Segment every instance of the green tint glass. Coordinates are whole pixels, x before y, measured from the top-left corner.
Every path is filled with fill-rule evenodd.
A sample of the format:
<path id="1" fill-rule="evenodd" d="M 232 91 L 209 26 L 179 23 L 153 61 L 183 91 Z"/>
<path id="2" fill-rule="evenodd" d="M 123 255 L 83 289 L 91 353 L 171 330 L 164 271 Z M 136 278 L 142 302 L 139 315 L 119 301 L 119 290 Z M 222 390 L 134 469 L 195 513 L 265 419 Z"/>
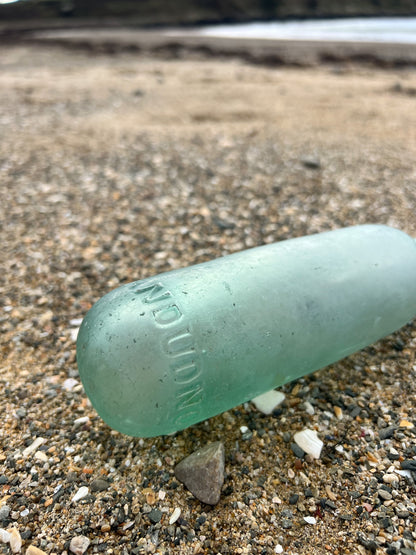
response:
<path id="1" fill-rule="evenodd" d="M 368 225 L 347 228 L 259 247 L 191 267 L 170 272 L 122 286 L 106 295 L 91 308 L 81 326 L 77 343 L 77 357 L 80 375 L 87 394 L 101 417 L 112 427 L 128 435 L 146 437 L 172 433 L 245 402 L 271 389 L 328 365 L 366 346 L 406 324 L 416 315 L 416 242 L 400 231 L 385 226 Z"/>

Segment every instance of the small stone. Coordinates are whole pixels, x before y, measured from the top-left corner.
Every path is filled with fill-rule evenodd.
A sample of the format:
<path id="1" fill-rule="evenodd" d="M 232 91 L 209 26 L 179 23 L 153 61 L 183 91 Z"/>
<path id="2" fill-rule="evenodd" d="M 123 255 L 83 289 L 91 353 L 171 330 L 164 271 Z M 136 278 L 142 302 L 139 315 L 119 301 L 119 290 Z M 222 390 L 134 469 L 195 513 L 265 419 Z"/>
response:
<path id="1" fill-rule="evenodd" d="M 64 389 L 69 392 L 79 383 L 76 379 L 72 378 L 69 378 L 65 380 L 62 385 L 63 389 Z"/>
<path id="2" fill-rule="evenodd" d="M 305 453 L 305 451 L 295 443 L 292 443 L 291 446 L 292 451 L 297 458 L 301 459 L 304 457 Z"/>
<path id="3" fill-rule="evenodd" d="M 6 504 L 0 508 L 0 519 L 1 521 L 7 519 L 9 516 L 11 508 Z"/>
<path id="4" fill-rule="evenodd" d="M 40 446 L 44 444 L 46 440 L 41 437 L 37 437 L 32 443 L 32 444 L 23 450 L 22 455 L 25 459 L 26 458 L 38 449 Z"/>
<path id="5" fill-rule="evenodd" d="M 162 512 L 160 510 L 156 509 L 153 509 L 146 515 L 153 524 L 157 524 L 161 520 L 162 516 Z"/>
<path id="6" fill-rule="evenodd" d="M 284 550 L 283 546 L 281 544 L 277 544 L 275 547 L 274 552 L 277 554 L 282 554 Z"/>
<path id="7" fill-rule="evenodd" d="M 169 521 L 169 525 L 171 525 L 175 523 L 179 518 L 181 514 L 181 509 L 177 507 L 176 507 L 170 517 Z"/>
<path id="8" fill-rule="evenodd" d="M 90 485 L 91 491 L 94 492 L 99 492 L 107 490 L 109 486 L 109 484 L 106 480 L 98 478 L 98 479 L 93 480 Z"/>
<path id="9" fill-rule="evenodd" d="M 386 490 L 382 489 L 381 488 L 378 492 L 379 497 L 383 499 L 384 500 L 388 500 L 392 499 L 392 494 Z"/>
<path id="10" fill-rule="evenodd" d="M 82 426 L 80 425 L 85 424 L 89 423 L 90 419 L 89 416 L 84 416 L 76 419 L 74 421 L 75 426 Z"/>
<path id="11" fill-rule="evenodd" d="M 184 459 L 175 467 L 175 477 L 182 482 L 195 497 L 204 503 L 214 505 L 219 502 L 221 490 L 224 480 L 224 468 L 225 460 L 224 447 L 221 442 L 215 442 L 200 449 Z"/>
<path id="12" fill-rule="evenodd" d="M 291 494 L 289 498 L 289 504 L 292 505 L 296 505 L 299 499 L 299 495 L 297 494 Z"/>
<path id="13" fill-rule="evenodd" d="M 9 543 L 10 539 L 10 533 L 4 529 L 0 528 L 0 541 L 3 543 Z"/>
<path id="14" fill-rule="evenodd" d="M 383 440 L 391 438 L 394 434 L 397 428 L 396 426 L 389 426 L 379 430 L 379 436 L 380 440 Z"/>
<path id="15" fill-rule="evenodd" d="M 323 445 L 323 443 L 318 437 L 315 431 L 308 429 L 304 429 L 303 431 L 295 433 L 294 440 L 298 446 L 311 456 L 312 458 L 319 459 Z"/>
<path id="16" fill-rule="evenodd" d="M 37 450 L 34 455 L 34 459 L 42 462 L 46 462 L 48 461 L 48 457 L 44 451 Z"/>
<path id="17" fill-rule="evenodd" d="M 256 408 L 261 412 L 266 415 L 270 414 L 284 401 L 285 397 L 284 393 L 275 390 L 271 390 L 253 399 L 252 401 Z"/>
<path id="18" fill-rule="evenodd" d="M 304 167 L 311 169 L 319 169 L 321 166 L 320 160 L 316 157 L 312 156 L 306 156 L 301 159 L 301 161 Z"/>
<path id="19" fill-rule="evenodd" d="M 71 552 L 75 554 L 76 555 L 83 555 L 88 548 L 90 544 L 90 539 L 85 536 L 76 536 L 71 539 L 71 540 L 69 548 Z"/>
<path id="20" fill-rule="evenodd" d="M 416 460 L 412 459 L 408 459 L 410 460 L 403 460 L 401 463 L 401 468 L 404 470 L 409 470 L 415 472 L 416 470 Z"/>
<path id="21" fill-rule="evenodd" d="M 388 473 L 383 475 L 383 482 L 387 484 L 391 484 L 399 481 L 398 477 L 396 474 Z"/>
<path id="22" fill-rule="evenodd" d="M 42 550 L 39 548 L 32 545 L 31 545 L 27 548 L 26 553 L 26 555 L 46 555 L 46 553 Z"/>
<path id="23" fill-rule="evenodd" d="M 414 426 L 415 425 L 411 422 L 405 419 L 402 419 L 399 424 L 400 427 L 403 428 L 413 428 Z"/>
<path id="24" fill-rule="evenodd" d="M 343 412 L 340 406 L 334 406 L 334 411 L 335 415 L 339 420 L 343 418 Z"/>
<path id="25" fill-rule="evenodd" d="M 293 524 L 292 520 L 285 518 L 284 517 L 281 521 L 281 525 L 283 529 L 288 529 L 292 528 Z"/>
<path id="26" fill-rule="evenodd" d="M 80 487 L 73 497 L 72 496 L 71 502 L 75 502 L 74 503 L 80 500 L 88 495 L 89 491 L 88 487 L 84 486 Z"/>
<path id="27" fill-rule="evenodd" d="M 15 528 L 13 528 L 9 530 L 10 538 L 9 542 L 12 553 L 19 553 L 21 550 L 22 544 L 22 540 L 19 531 Z"/>
<path id="28" fill-rule="evenodd" d="M 303 407 L 306 413 L 310 415 L 314 415 L 315 411 L 314 407 L 313 406 L 309 401 L 305 401 L 303 404 Z"/>
<path id="29" fill-rule="evenodd" d="M 392 520 L 388 517 L 384 517 L 378 521 L 381 528 L 386 529 L 392 526 Z"/>
<path id="30" fill-rule="evenodd" d="M 315 517 L 310 516 L 306 516 L 305 518 L 304 516 L 304 521 L 308 524 L 313 525 L 317 524 L 315 523 L 317 522 Z"/>
<path id="31" fill-rule="evenodd" d="M 4 485 L 8 483 L 8 477 L 4 474 L 0 476 L 0 485 Z"/>

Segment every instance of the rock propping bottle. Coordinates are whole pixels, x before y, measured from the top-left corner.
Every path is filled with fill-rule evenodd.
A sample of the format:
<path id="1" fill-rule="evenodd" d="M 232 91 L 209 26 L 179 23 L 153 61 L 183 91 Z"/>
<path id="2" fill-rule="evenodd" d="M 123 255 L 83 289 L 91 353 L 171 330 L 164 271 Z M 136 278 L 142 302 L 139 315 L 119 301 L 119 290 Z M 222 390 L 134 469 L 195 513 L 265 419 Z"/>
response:
<path id="1" fill-rule="evenodd" d="M 247 401 L 271 389 L 328 365 L 368 345 L 403 326 L 416 315 L 416 241 L 402 232 L 385 226 L 367 225 L 342 229 L 255 248 L 187 268 L 176 270 L 122 286 L 106 295 L 91 308 L 81 325 L 77 343 L 77 357 L 80 375 L 87 394 L 100 416 L 113 428 L 128 435 L 148 437 L 175 432 Z"/>

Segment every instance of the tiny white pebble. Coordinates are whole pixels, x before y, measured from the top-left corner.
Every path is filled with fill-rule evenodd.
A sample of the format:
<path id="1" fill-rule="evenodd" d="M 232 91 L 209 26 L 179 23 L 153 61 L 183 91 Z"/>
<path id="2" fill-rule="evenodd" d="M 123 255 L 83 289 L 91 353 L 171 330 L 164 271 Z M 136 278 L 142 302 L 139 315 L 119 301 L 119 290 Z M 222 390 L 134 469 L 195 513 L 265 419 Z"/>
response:
<path id="1" fill-rule="evenodd" d="M 88 487 L 84 486 L 80 487 L 73 497 L 72 496 L 71 502 L 75 502 L 74 503 L 80 500 L 88 495 L 89 491 Z"/>
<path id="2" fill-rule="evenodd" d="M 291 480 L 292 479 L 295 477 L 295 473 L 294 473 L 293 469 L 289 468 L 288 471 L 288 476 Z"/>
<path id="3" fill-rule="evenodd" d="M 34 459 L 35 459 L 42 462 L 47 462 L 48 458 L 45 452 L 43 451 L 36 451 L 34 455 Z"/>
<path id="4" fill-rule="evenodd" d="M 272 503 L 277 504 L 281 504 L 282 502 L 282 500 L 278 497 L 276 496 L 272 498 Z"/>
<path id="5" fill-rule="evenodd" d="M 79 327 L 81 324 L 83 320 L 83 318 L 75 318 L 70 320 L 70 325 L 72 326 Z"/>
<path id="6" fill-rule="evenodd" d="M 270 414 L 284 401 L 285 397 L 284 393 L 275 390 L 271 390 L 259 396 L 255 397 L 252 401 L 256 408 L 261 412 L 266 415 Z"/>
<path id="7" fill-rule="evenodd" d="M 76 329 L 72 329 L 70 333 L 71 340 L 74 342 L 76 342 L 78 336 L 79 328 L 74 328 Z"/>
<path id="8" fill-rule="evenodd" d="M 276 554 L 280 554 L 283 553 L 283 549 L 282 545 L 278 544 L 276 545 L 274 550 Z"/>
<path id="9" fill-rule="evenodd" d="M 10 539 L 10 533 L 4 529 L 0 528 L 0 541 L 4 543 L 9 543 Z"/>
<path id="10" fill-rule="evenodd" d="M 305 412 L 310 415 L 314 415 L 315 411 L 314 407 L 313 406 L 309 401 L 305 401 L 303 407 L 304 405 Z"/>
<path id="11" fill-rule="evenodd" d="M 70 392 L 79 382 L 75 379 L 73 378 L 69 378 L 65 380 L 62 385 L 63 389 Z"/>
<path id="12" fill-rule="evenodd" d="M 249 430 L 250 429 L 246 426 L 241 426 L 240 428 L 240 432 L 243 434 L 247 433 Z"/>
<path id="13" fill-rule="evenodd" d="M 305 518 L 304 516 L 304 521 L 308 524 L 315 525 L 316 523 L 316 518 L 311 516 L 306 516 Z"/>
<path id="14" fill-rule="evenodd" d="M 171 525 L 175 523 L 179 518 L 181 514 L 181 509 L 178 507 L 176 507 L 173 512 L 169 520 L 169 525 Z"/>
<path id="15" fill-rule="evenodd" d="M 29 509 L 25 509 L 19 514 L 23 517 L 26 517 L 29 513 Z"/>
<path id="16" fill-rule="evenodd" d="M 89 422 L 89 420 L 90 420 L 88 416 L 82 416 L 84 417 L 80 417 L 74 420 L 74 424 L 78 426 Z"/>
<path id="17" fill-rule="evenodd" d="M 159 500 L 164 500 L 166 496 L 166 492 L 162 490 L 161 489 L 158 493 L 158 496 Z"/>

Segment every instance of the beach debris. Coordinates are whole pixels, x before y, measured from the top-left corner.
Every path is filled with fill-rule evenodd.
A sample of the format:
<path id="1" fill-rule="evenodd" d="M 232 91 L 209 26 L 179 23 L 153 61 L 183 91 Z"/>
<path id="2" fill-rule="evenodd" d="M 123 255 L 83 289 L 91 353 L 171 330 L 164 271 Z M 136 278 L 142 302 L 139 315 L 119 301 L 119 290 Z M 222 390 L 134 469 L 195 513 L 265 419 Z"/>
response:
<path id="1" fill-rule="evenodd" d="M 215 505 L 219 502 L 221 490 L 224 480 L 224 468 L 225 460 L 224 447 L 221 442 L 214 442 L 196 451 L 181 461 L 175 468 L 175 475 L 178 480 L 182 482 L 193 495 L 202 502 L 211 505 Z"/>
<path id="2" fill-rule="evenodd" d="M 89 488 L 85 486 L 81 486 L 72 498 L 71 501 L 72 502 L 74 503 L 77 502 L 88 495 L 89 493 Z"/>
<path id="3" fill-rule="evenodd" d="M 285 400 L 285 395 L 281 391 L 277 391 L 273 389 L 267 392 L 252 399 L 252 401 L 256 408 L 261 412 L 266 415 L 270 414 Z"/>
<path id="4" fill-rule="evenodd" d="M 315 459 L 319 459 L 323 445 L 323 442 L 318 438 L 317 433 L 313 430 L 309 429 L 305 429 L 301 431 L 294 434 L 294 441 L 304 452 L 308 454 Z"/>
<path id="5" fill-rule="evenodd" d="M 178 507 L 176 507 L 172 513 L 169 520 L 169 525 L 171 525 L 175 523 L 179 518 L 181 514 L 181 509 Z"/>
<path id="6" fill-rule="evenodd" d="M 90 539 L 85 536 L 79 535 L 81 536 L 76 536 L 71 539 L 70 545 L 69 547 L 70 551 L 76 555 L 83 555 L 88 548 L 90 544 Z"/>

